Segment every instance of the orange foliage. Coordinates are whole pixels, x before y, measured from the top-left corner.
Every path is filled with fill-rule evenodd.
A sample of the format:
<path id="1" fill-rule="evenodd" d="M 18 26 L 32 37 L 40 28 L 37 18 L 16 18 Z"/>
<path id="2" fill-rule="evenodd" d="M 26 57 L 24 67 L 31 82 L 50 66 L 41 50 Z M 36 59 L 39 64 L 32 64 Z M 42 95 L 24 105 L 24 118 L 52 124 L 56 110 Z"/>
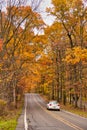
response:
<path id="1" fill-rule="evenodd" d="M 72 49 L 67 49 L 66 56 L 64 60 L 65 61 L 68 63 L 75 64 L 80 62 L 81 61 L 87 61 L 87 49 L 83 49 L 80 47 L 75 47 Z"/>

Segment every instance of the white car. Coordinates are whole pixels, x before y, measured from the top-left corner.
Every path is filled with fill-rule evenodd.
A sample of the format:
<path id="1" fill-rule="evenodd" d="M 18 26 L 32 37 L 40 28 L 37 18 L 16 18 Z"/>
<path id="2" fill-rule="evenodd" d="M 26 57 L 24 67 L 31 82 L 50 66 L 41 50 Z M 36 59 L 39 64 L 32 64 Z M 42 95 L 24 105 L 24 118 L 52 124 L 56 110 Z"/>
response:
<path id="1" fill-rule="evenodd" d="M 50 100 L 48 104 L 47 105 L 47 109 L 50 110 L 59 110 L 60 112 L 60 104 L 55 100 L 51 101 Z"/>

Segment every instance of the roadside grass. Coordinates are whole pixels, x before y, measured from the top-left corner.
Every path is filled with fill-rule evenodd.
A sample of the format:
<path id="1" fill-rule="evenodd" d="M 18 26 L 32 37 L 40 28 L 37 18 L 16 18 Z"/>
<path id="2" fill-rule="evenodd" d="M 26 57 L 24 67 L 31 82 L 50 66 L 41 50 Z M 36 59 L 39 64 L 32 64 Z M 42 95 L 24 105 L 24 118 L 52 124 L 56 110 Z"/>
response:
<path id="1" fill-rule="evenodd" d="M 87 118 L 87 108 L 83 109 L 85 108 L 81 109 L 77 107 L 76 109 L 74 106 L 67 103 L 66 105 L 61 104 L 61 108 L 64 110 L 65 110 L 74 114 L 76 114 L 83 117 Z"/>
<path id="2" fill-rule="evenodd" d="M 0 130 L 15 130 L 17 124 L 16 119 L 15 117 L 15 119 L 11 119 L 6 121 L 4 120 L 0 121 Z"/>
<path id="3" fill-rule="evenodd" d="M 22 105 L 16 109 L 10 110 L 7 111 L 7 114 L 6 114 L 1 117 L 0 118 L 0 130 L 15 130 L 16 129 L 18 117 L 19 117 L 22 111 L 22 109 L 23 105 Z"/>

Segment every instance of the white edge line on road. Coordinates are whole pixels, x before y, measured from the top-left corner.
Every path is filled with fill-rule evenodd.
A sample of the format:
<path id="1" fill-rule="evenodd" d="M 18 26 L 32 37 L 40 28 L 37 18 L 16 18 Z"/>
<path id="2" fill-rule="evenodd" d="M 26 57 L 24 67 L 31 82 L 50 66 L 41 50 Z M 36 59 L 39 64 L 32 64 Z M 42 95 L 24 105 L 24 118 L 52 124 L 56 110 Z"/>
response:
<path id="1" fill-rule="evenodd" d="M 24 124 L 25 130 L 28 130 L 28 126 L 27 121 L 26 112 L 27 102 L 27 98 L 25 98 L 25 104 L 24 117 Z"/>
<path id="2" fill-rule="evenodd" d="M 76 130 L 83 130 L 83 129 L 76 125 L 75 125 L 72 123 L 68 121 L 63 119 L 64 118 L 54 116 L 54 114 L 53 114 L 49 111 L 45 109 L 44 108 L 44 107 L 40 105 L 41 104 L 37 102 L 38 105 L 46 112 L 56 119 L 59 120 L 65 124 L 71 127 Z M 36 100 L 36 99 L 35 98 L 35 100 Z"/>

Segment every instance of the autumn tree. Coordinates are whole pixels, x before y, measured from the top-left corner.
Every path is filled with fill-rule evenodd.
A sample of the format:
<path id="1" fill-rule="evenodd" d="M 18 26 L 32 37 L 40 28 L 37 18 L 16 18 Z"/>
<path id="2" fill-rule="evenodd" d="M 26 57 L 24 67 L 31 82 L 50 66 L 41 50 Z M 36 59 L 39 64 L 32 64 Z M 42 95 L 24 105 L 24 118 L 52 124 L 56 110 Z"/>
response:
<path id="1" fill-rule="evenodd" d="M 12 0 L 14 1 L 8 1 L 7 4 L 7 12 L 4 12 L 0 22 L 4 24 L 1 24 L 2 32 L 1 30 L 1 35 L 3 39 L 3 48 L 0 55 L 1 63 L 1 71 L 0 69 L 1 81 L 0 79 L 1 86 L 0 90 L 2 90 L 1 94 L 1 98 L 6 99 L 9 104 L 14 101 L 15 106 L 16 104 L 16 100 L 18 84 L 21 78 L 25 77 L 31 71 L 30 69 L 36 60 L 36 53 L 33 52 L 33 49 L 34 45 L 32 46 L 31 44 L 34 38 L 36 37 L 34 33 L 34 28 L 36 28 L 38 30 L 44 26 L 44 23 L 41 17 L 36 11 L 37 8 L 39 7 L 41 0 L 40 0 L 36 3 L 36 7 L 34 1 L 31 3 L 33 7 L 33 9 L 29 6 L 24 6 L 24 1 L 16 1 Z M 38 49 L 36 48 L 35 48 L 36 50 Z M 7 93 L 4 92 L 8 91 L 7 92 Z M 2 15 L 2 12 L 1 13 Z"/>
<path id="2" fill-rule="evenodd" d="M 67 48 L 71 48 L 71 50 L 76 47 L 77 50 L 77 46 L 81 47 L 82 51 L 86 48 L 86 36 L 87 20 L 87 8 L 82 0 L 79 1 L 75 0 L 71 1 L 65 0 L 52 0 L 53 7 L 46 10 L 52 15 L 55 16 L 55 21 L 56 21 L 61 24 L 62 28 L 63 26 L 62 33 L 64 36 L 60 37 L 65 40 L 66 44 L 66 45 L 65 52 Z M 70 85 L 72 84 L 72 89 L 70 86 L 70 92 L 73 88 L 74 89 L 75 95 L 74 94 L 75 102 L 75 107 L 77 107 L 77 100 L 78 96 L 82 99 L 82 95 L 81 92 L 78 94 L 78 82 L 81 84 L 79 85 L 81 91 L 82 89 L 81 87 L 84 86 L 83 83 L 83 77 L 82 79 L 83 74 L 83 70 L 84 64 L 83 65 L 81 60 L 76 64 L 69 64 L 69 70 L 68 72 L 72 78 Z M 80 107 L 82 107 L 82 101 L 81 99 L 80 102 Z M 74 55 L 75 54 L 72 54 L 72 58 Z M 72 70 L 72 74 L 71 72 L 70 70 Z M 75 63 L 75 58 L 74 61 Z"/>
<path id="3" fill-rule="evenodd" d="M 62 36 L 62 29 L 63 29 L 60 23 L 56 22 L 54 22 L 50 27 L 48 26 L 45 30 L 45 35 L 47 36 L 48 42 L 48 48 L 50 48 L 48 52 L 48 54 L 52 62 L 51 66 L 50 64 L 52 71 L 51 69 L 51 73 L 55 73 L 52 75 L 54 75 L 52 79 L 52 84 L 53 88 L 52 89 L 53 93 L 52 94 L 52 98 L 55 99 L 55 98 L 59 101 L 61 100 L 62 102 L 63 96 L 62 98 L 63 91 L 62 91 L 64 88 L 64 71 L 65 73 L 64 67 L 64 63 L 62 62 L 62 58 L 64 54 L 64 44 L 66 43 L 63 43 L 63 39 L 61 38 Z"/>

